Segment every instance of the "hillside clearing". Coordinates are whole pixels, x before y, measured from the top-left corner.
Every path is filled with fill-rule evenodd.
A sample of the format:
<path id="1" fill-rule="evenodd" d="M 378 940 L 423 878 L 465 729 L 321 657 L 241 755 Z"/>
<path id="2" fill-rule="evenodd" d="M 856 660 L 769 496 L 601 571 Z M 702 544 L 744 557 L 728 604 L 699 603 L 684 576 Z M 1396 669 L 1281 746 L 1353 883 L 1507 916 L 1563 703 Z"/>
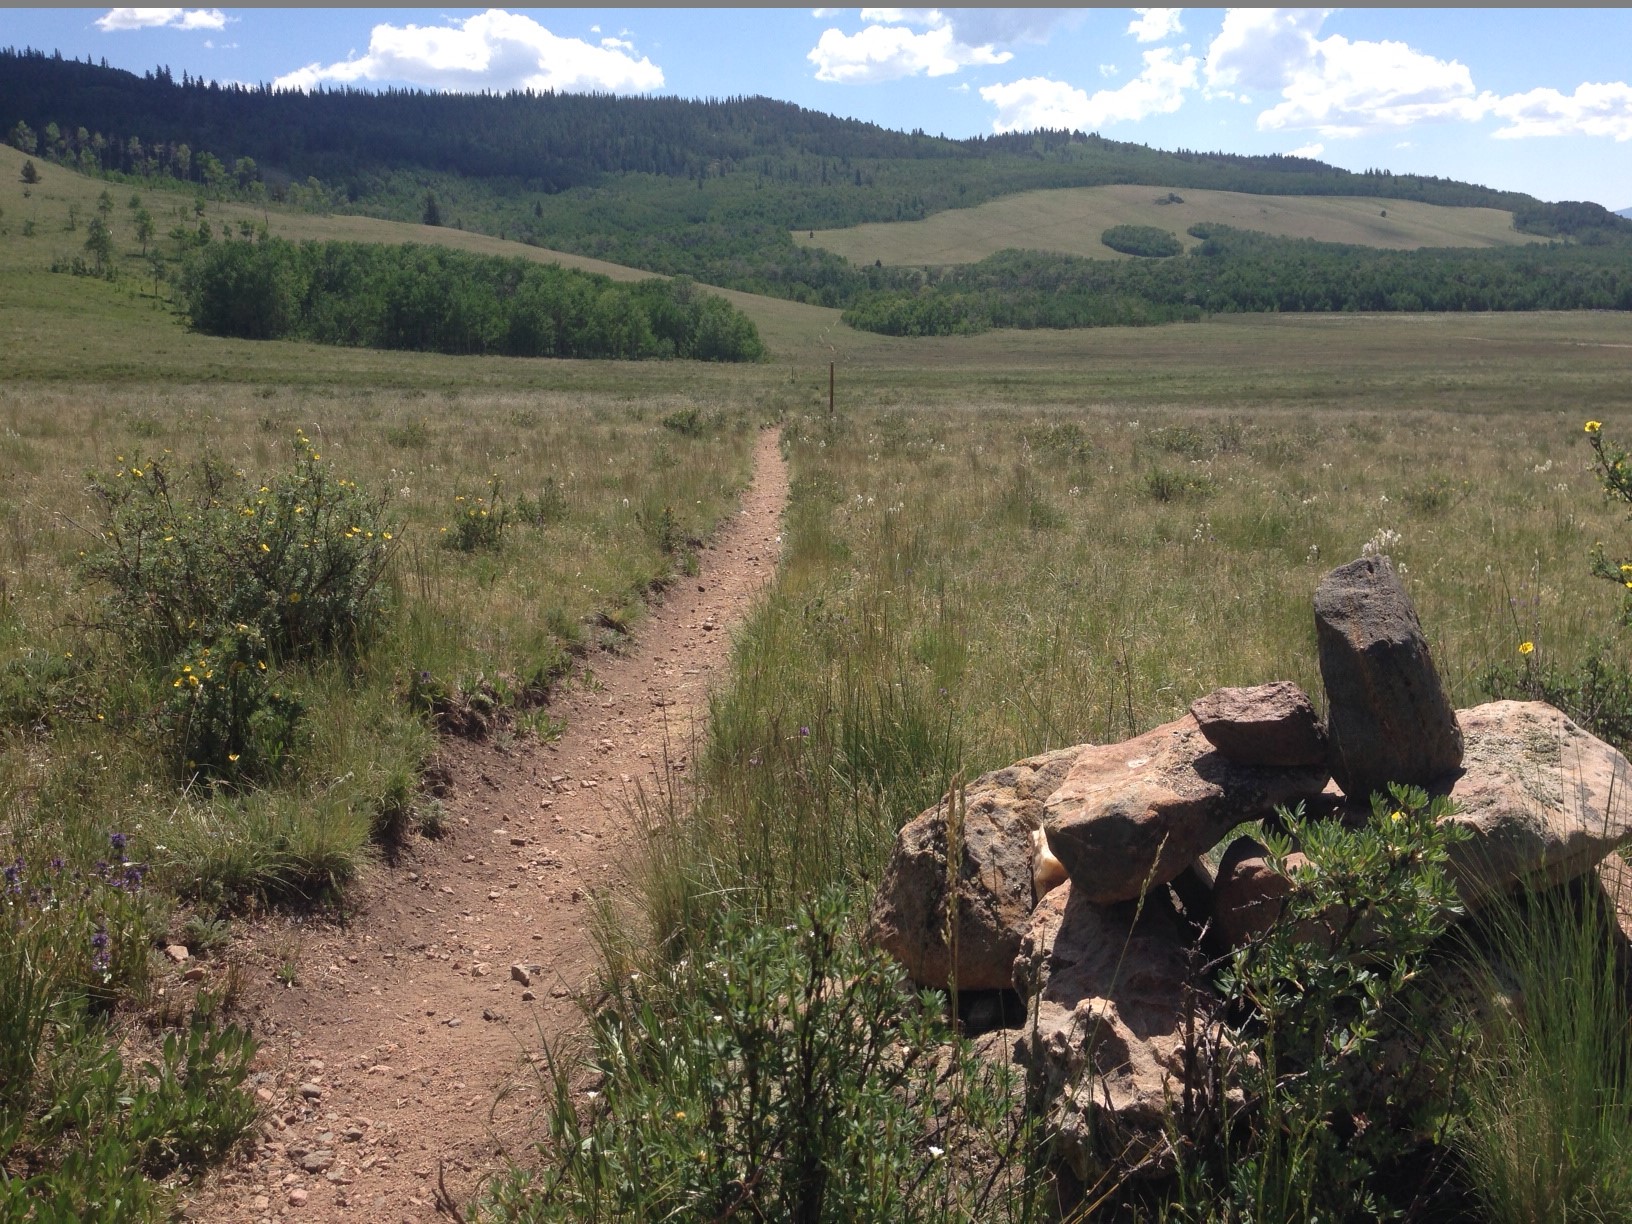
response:
<path id="1" fill-rule="evenodd" d="M 858 264 L 937 265 L 975 262 L 1007 248 L 1039 249 L 1093 258 L 1130 259 L 1101 243 L 1100 234 L 1115 225 L 1151 225 L 1176 233 L 1189 249 L 1197 243 L 1184 232 L 1195 223 L 1223 224 L 1278 236 L 1395 249 L 1435 246 L 1483 248 L 1545 241 L 1513 230 L 1512 213 L 1490 208 L 1437 206 L 1408 200 L 1330 196 L 1266 196 L 1202 189 L 1177 190 L 1183 202 L 1159 203 L 1171 194 L 1168 188 L 1131 185 L 1041 190 L 1005 197 L 968 209 L 949 210 L 920 221 L 867 224 L 838 230 L 794 231 L 796 243 L 820 247 Z"/>

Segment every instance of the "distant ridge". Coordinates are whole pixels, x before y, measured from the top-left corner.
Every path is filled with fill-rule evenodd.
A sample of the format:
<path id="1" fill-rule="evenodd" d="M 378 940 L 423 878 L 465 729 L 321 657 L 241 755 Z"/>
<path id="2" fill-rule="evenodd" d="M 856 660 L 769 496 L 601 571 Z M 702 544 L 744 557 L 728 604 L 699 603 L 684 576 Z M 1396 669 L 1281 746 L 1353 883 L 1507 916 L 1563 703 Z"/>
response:
<path id="1" fill-rule="evenodd" d="M 1628 207 L 1628 208 L 1617 211 L 1616 215 L 1629 219 L 1632 219 L 1632 207 Z"/>

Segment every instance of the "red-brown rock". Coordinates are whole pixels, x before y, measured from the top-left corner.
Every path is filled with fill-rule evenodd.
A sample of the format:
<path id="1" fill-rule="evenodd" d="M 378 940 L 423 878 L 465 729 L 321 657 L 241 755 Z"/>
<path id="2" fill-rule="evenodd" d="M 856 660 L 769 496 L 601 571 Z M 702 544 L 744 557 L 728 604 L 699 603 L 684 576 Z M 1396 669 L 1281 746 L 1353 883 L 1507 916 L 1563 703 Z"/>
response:
<path id="1" fill-rule="evenodd" d="M 1237 763 L 1282 768 L 1324 764 L 1328 747 L 1325 731 L 1309 697 L 1299 686 L 1287 680 L 1256 686 L 1218 689 L 1194 702 L 1189 709 L 1204 736 L 1219 751 Z"/>
<path id="2" fill-rule="evenodd" d="M 1065 866 L 1076 889 L 1085 900 L 1102 905 L 1135 898 L 1146 888 L 1167 884 L 1238 823 L 1271 816 L 1277 806 L 1317 805 L 1328 776 L 1324 766 L 1276 769 L 1240 764 L 1219 753 L 1203 736 L 1195 719 L 1188 715 L 1122 744 L 1084 747 L 1064 781 L 1045 804 L 1044 825 L 1051 850 Z"/>
<path id="3" fill-rule="evenodd" d="M 953 941 L 947 940 L 947 876 L 949 805 L 945 799 L 902 828 L 874 902 L 869 925 L 869 940 L 899 961 L 915 984 L 940 989 L 956 984 L 962 990 L 1007 989 L 1011 985 L 1013 964 L 1034 905 L 1034 832 L 1039 826 L 1044 801 L 1062 781 L 1080 748 L 1070 748 L 1028 759 L 981 776 L 965 788 L 956 891 L 956 929 Z"/>
<path id="4" fill-rule="evenodd" d="M 1089 1185 L 1112 1159 L 1143 1174 L 1164 1173 L 1172 1167 L 1164 1124 L 1169 1102 L 1183 1093 L 1186 1034 L 1193 1009 L 1196 1032 L 1206 1027 L 1217 998 L 1191 988 L 1187 945 L 1165 895 L 1109 906 L 1091 905 L 1072 882 L 1040 901 L 1015 964 L 1015 985 L 1025 997 L 1037 996 L 1036 1024 L 1016 1043 L 1015 1059 L 1028 1067 L 1043 1089 L 1044 1108 L 1059 1156 Z"/>
<path id="5" fill-rule="evenodd" d="M 1350 800 L 1362 805 L 1392 782 L 1428 788 L 1460 767 L 1464 745 L 1456 716 L 1444 692 L 1414 608 L 1387 556 L 1364 557 L 1325 574 L 1313 600 L 1320 668 L 1326 693 L 1331 772 Z"/>

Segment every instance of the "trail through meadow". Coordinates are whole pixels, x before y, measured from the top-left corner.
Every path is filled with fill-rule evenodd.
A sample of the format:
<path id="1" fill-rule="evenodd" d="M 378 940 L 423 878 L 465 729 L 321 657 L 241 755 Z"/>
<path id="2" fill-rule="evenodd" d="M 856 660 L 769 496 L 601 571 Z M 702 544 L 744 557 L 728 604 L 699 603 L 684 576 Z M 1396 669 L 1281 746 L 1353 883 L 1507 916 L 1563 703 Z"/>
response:
<path id="1" fill-rule="evenodd" d="M 415 843 L 397 865 L 375 869 L 356 890 L 354 913 L 346 923 L 269 925 L 252 938 L 242 1001 L 263 1044 L 253 1082 L 266 1111 L 254 1154 L 211 1179 L 186 1212 L 200 1221 L 409 1221 L 435 1218 L 438 1180 L 461 1205 L 508 1152 L 522 1159 L 539 1119 L 540 1083 L 530 1062 L 543 1045 L 582 1031 L 580 1000 L 597 971 L 590 921 L 594 895 L 627 893 L 637 844 L 632 809 L 636 796 L 683 791 L 693 745 L 701 742 L 709 689 L 723 679 L 734 632 L 775 572 L 789 479 L 774 431 L 766 430 L 756 445 L 754 479 L 739 508 L 701 552 L 699 574 L 677 579 L 639 625 L 625 652 L 597 655 L 549 707 L 566 728 L 554 742 L 445 740 L 447 837 Z"/>

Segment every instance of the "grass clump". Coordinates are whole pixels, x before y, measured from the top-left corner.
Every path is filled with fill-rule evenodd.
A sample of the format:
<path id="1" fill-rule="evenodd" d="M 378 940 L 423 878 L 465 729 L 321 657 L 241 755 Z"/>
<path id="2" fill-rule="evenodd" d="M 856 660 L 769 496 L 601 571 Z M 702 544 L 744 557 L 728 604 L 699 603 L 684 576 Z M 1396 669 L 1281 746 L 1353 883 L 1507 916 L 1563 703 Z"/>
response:
<path id="1" fill-rule="evenodd" d="M 1010 1219 L 1034 1168 L 1026 1156 L 1030 1133 L 1010 1105 L 1018 1084 L 1010 1067 L 988 1063 L 946 1027 L 939 999 L 906 990 L 893 962 L 859 946 L 842 892 L 828 890 L 782 924 L 757 921 L 744 911 L 727 918 L 708 953 L 642 974 L 617 974 L 594 1024 L 595 1057 L 605 1076 L 586 1120 L 575 1110 L 566 1067 L 556 1067 L 550 1137 L 542 1170 L 499 1183 L 490 1215 L 505 1220 L 731 1218 L 800 1221 Z"/>
<path id="2" fill-rule="evenodd" d="M 1545 1219 L 1619 1220 L 1632 1217 L 1632 1062 L 1622 944 L 1613 916 L 1587 876 L 1588 887 L 1560 888 L 1495 904 L 1471 932 L 1473 994 L 1485 1002 L 1463 1109 L 1455 1122 L 1451 1141 L 1465 1164 L 1467 1182 L 1484 1218 L 1498 1224 Z M 1613 859 L 1622 880 L 1627 870 Z"/>

